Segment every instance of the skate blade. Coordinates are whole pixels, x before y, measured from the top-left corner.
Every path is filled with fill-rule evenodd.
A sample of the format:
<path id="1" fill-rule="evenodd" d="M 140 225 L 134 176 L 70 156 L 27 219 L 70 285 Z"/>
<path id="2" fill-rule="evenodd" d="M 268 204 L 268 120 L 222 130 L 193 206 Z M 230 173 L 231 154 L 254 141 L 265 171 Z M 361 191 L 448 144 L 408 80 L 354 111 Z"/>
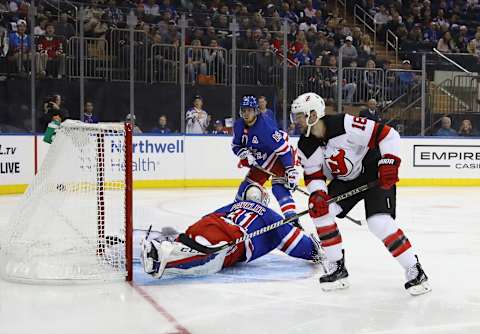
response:
<path id="1" fill-rule="evenodd" d="M 320 283 L 321 287 L 322 290 L 327 292 L 330 291 L 340 290 L 345 289 L 349 287 L 349 283 L 347 278 L 342 278 L 344 279 L 340 279 L 334 282 L 330 282 Z"/>
<path id="2" fill-rule="evenodd" d="M 413 296 L 416 296 L 424 294 L 429 292 L 432 291 L 432 290 L 428 281 L 415 286 L 413 286 L 408 289 L 407 288 L 407 292 Z"/>

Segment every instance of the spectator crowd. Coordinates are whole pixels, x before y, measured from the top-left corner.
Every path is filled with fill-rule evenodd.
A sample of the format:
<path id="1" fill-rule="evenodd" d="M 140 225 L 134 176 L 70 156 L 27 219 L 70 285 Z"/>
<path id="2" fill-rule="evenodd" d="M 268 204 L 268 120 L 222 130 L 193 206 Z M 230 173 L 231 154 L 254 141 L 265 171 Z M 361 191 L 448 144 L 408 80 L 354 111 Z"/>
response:
<path id="1" fill-rule="evenodd" d="M 127 54 L 128 40 L 119 36 L 117 32 L 127 28 L 127 16 L 132 10 L 138 19 L 135 29 L 142 35 L 135 38 L 136 55 L 144 54 L 148 64 L 157 64 L 158 71 L 151 71 L 161 80 L 169 81 L 171 71 L 178 73 L 178 59 L 172 54 L 150 52 L 153 46 L 170 45 L 175 51 L 181 43 L 180 17 L 184 14 L 186 18 L 186 82 L 193 83 L 225 83 L 228 53 L 232 48 L 231 22 L 234 17 L 238 25 L 236 43 L 239 50 L 238 68 L 244 76 L 250 69 L 253 75 L 244 84 L 276 85 L 282 61 L 287 56 L 289 67 L 304 69 L 298 77 L 300 89 L 314 91 L 325 97 L 328 104 L 332 104 L 340 91 L 345 103 L 365 103 L 370 100 L 385 97 L 390 100 L 413 89 L 419 78 L 411 71 L 412 63 L 406 59 L 397 67 L 406 71 L 393 77 L 383 79 L 379 72 L 393 67 L 388 60 L 377 56 L 371 36 L 357 26 L 350 26 L 339 13 L 339 9 L 326 1 L 317 0 L 235 1 L 207 0 L 87 0 L 62 2 L 36 1 L 35 22 L 30 22 L 29 9 L 33 0 L 0 0 L 0 63 L 1 81 L 10 76 L 28 75 L 33 60 L 39 78 L 61 78 L 68 75 L 68 50 L 70 41 L 79 35 L 80 6 L 84 7 L 84 37 L 112 42 L 110 48 L 101 42 L 91 42 L 86 45 L 86 57 L 108 59 L 120 70 L 125 66 L 113 58 Z M 399 37 L 401 51 L 408 52 L 436 48 L 444 52 L 465 52 L 480 58 L 480 31 L 476 25 L 480 16 L 480 4 L 476 1 L 426 0 L 355 0 L 346 5 L 360 5 L 375 18 L 378 39 L 382 40 L 387 29 L 392 31 Z M 224 132 L 225 120 L 212 120 L 197 102 L 186 116 L 187 131 L 205 133 L 211 131 Z M 159 133 L 170 133 L 164 114 L 155 128 Z M 282 24 L 288 24 L 287 53 L 284 56 Z M 339 51 L 343 65 L 348 68 L 340 82 L 338 73 Z M 34 33 L 34 45 L 29 36 Z"/>

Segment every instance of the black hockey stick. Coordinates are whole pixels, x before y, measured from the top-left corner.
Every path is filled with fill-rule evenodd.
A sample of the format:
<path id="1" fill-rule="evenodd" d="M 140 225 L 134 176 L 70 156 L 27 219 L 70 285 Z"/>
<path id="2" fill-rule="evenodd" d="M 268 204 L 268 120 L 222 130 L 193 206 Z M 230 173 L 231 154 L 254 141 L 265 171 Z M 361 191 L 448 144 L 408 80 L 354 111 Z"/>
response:
<path id="1" fill-rule="evenodd" d="M 178 240 L 185 245 L 199 252 L 206 254 L 215 253 L 257 236 L 268 232 L 279 227 L 297 219 L 307 214 L 309 210 L 305 210 L 295 215 L 284 219 L 271 224 L 228 243 L 215 247 L 211 247 L 203 245 L 197 242 L 184 233 L 179 233 Z M 332 198 L 327 201 L 328 204 L 335 203 L 358 194 L 376 186 L 379 182 L 376 180 Z"/>
<path id="2" fill-rule="evenodd" d="M 281 183 L 285 184 L 288 181 L 284 178 L 280 177 L 269 171 L 258 165 L 253 166 L 263 172 L 275 178 L 279 179 Z M 360 226 L 362 226 L 362 222 L 347 215 L 346 214 L 345 218 L 356 224 Z M 310 193 L 309 193 L 298 186 L 296 186 L 293 190 L 301 193 L 307 196 L 310 196 Z"/>

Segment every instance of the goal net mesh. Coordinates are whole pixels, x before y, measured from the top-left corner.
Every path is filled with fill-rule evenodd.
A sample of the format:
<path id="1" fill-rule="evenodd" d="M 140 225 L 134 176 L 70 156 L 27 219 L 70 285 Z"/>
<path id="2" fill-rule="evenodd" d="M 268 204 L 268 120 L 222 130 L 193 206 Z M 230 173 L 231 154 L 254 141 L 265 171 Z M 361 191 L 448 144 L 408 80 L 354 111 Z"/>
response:
<path id="1" fill-rule="evenodd" d="M 126 132 L 123 124 L 117 123 L 86 124 L 78 121 L 65 121 L 59 128 L 40 169 L 24 195 L 19 206 L 11 218 L 7 232 L 0 244 L 0 273 L 5 279 L 32 282 L 111 280 L 124 279 L 127 274 L 125 251 L 126 231 L 126 214 L 125 195 L 128 188 L 126 184 L 125 145 Z"/>

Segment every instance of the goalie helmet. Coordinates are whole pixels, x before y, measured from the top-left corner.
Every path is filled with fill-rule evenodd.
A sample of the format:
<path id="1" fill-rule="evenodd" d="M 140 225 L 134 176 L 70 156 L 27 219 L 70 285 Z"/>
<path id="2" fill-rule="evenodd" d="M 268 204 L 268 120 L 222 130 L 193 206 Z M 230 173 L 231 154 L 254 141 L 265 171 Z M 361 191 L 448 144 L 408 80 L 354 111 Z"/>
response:
<path id="1" fill-rule="evenodd" d="M 270 200 L 268 192 L 259 184 L 257 183 L 250 183 L 245 189 L 242 195 L 242 200 L 246 200 L 256 202 L 261 204 L 265 206 L 268 206 Z"/>
<path id="2" fill-rule="evenodd" d="M 321 118 L 325 116 L 325 103 L 322 97 L 317 94 L 309 92 L 310 93 L 305 93 L 297 97 L 293 102 L 291 106 L 291 120 L 295 125 L 296 115 L 299 114 L 304 114 L 306 118 L 307 127 L 308 125 L 306 136 L 308 137 L 310 133 L 311 127 L 317 123 Z M 311 111 L 315 111 L 317 116 L 316 120 L 310 124 Z"/>
<path id="3" fill-rule="evenodd" d="M 243 110 L 248 108 L 250 109 L 254 109 L 256 115 L 257 113 L 258 115 L 258 103 L 256 97 L 252 95 L 247 95 L 243 96 L 241 101 L 240 104 L 240 116 L 243 117 Z"/>

